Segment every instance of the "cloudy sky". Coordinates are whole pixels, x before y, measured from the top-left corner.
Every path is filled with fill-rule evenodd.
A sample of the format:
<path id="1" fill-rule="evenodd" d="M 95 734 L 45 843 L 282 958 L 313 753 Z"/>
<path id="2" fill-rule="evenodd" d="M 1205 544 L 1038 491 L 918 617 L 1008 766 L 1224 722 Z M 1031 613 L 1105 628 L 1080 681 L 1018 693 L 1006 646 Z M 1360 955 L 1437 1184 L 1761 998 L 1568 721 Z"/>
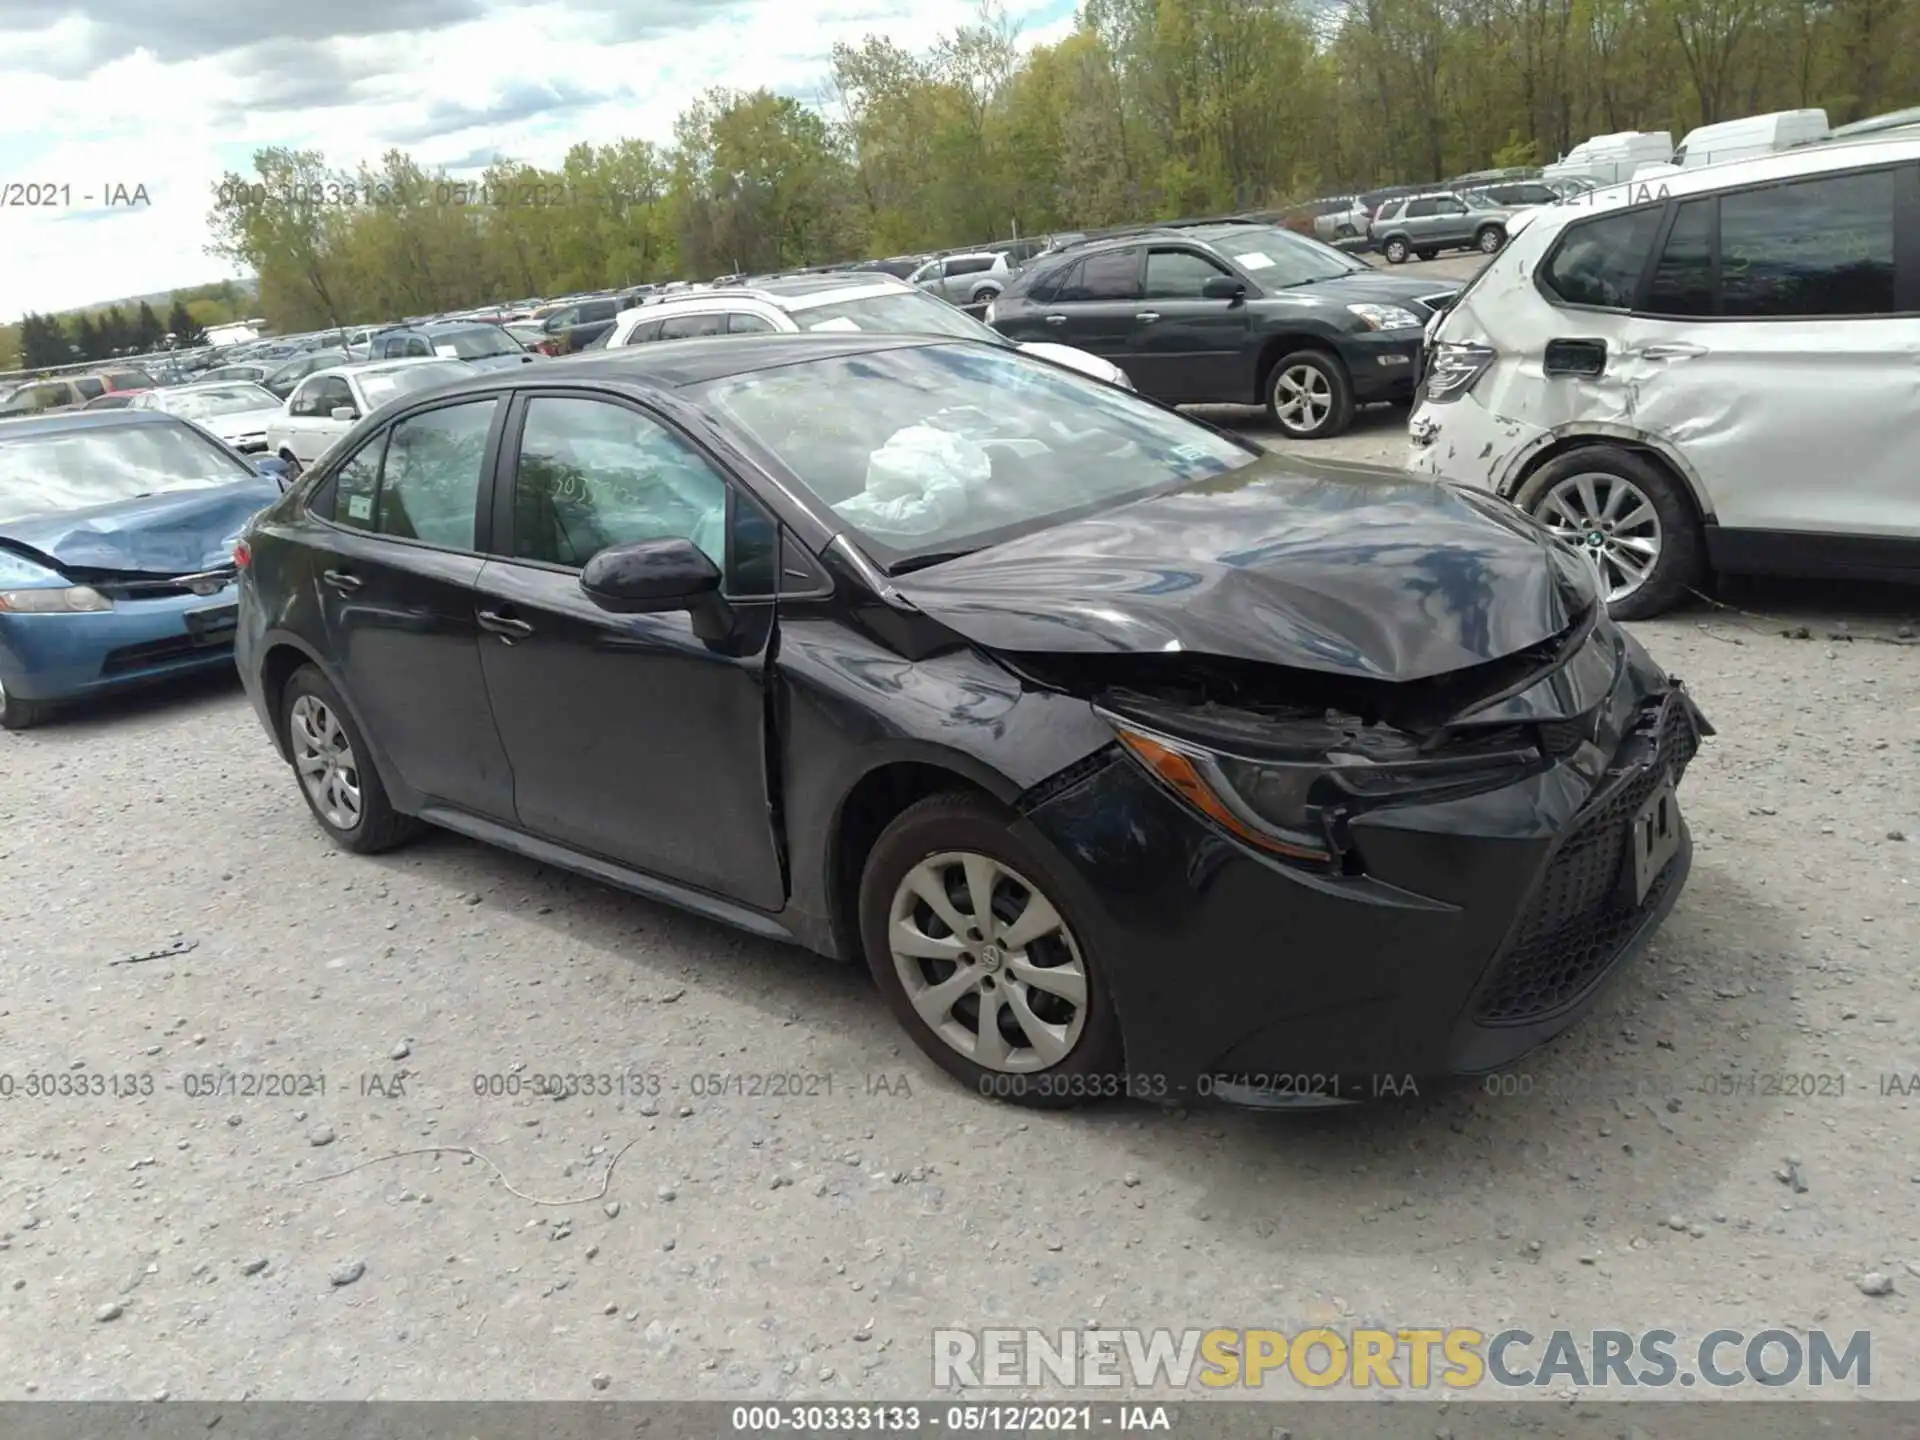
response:
<path id="1" fill-rule="evenodd" d="M 218 280 L 230 270 L 206 254 L 205 214 L 220 174 L 249 171 L 252 152 L 268 144 L 318 149 L 346 169 L 397 144 L 428 166 L 471 171 L 497 154 L 551 164 L 578 140 L 669 139 L 674 116 L 709 86 L 769 87 L 810 100 L 819 94 L 833 43 L 877 32 L 917 50 L 973 15 L 972 0 L 323 0 L 272 6 L 264 0 L 142 0 L 138 5 L 76 6 L 53 0 L 0 0 L 0 319 Z M 1027 42 L 1055 39 L 1071 25 L 1072 0 L 1002 0 Z M 58 195 L 54 206 L 25 207 L 34 187 Z M 150 204 L 113 203 L 143 186 Z"/>

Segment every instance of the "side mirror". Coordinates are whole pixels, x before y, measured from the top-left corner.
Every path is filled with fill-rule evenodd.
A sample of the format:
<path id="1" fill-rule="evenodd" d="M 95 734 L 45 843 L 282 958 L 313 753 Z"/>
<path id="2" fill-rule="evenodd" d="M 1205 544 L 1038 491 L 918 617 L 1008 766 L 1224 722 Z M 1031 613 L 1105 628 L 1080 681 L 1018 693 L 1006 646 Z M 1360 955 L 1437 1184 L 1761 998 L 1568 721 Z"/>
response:
<path id="1" fill-rule="evenodd" d="M 1247 292 L 1245 283 L 1234 277 L 1221 275 L 1209 278 L 1203 283 L 1202 298 L 1238 301 L 1244 298 Z"/>
<path id="2" fill-rule="evenodd" d="M 254 458 L 253 465 L 258 474 L 276 479 L 283 490 L 290 484 L 291 476 L 286 462 L 277 456 L 263 456 Z"/>
<path id="3" fill-rule="evenodd" d="M 633 542 L 604 548 L 589 559 L 580 576 L 580 589 L 600 608 L 618 614 L 659 613 L 683 610 L 693 612 L 700 638 L 719 638 L 732 618 L 719 591 L 722 573 L 710 558 L 687 539 L 678 537 Z"/>
<path id="4" fill-rule="evenodd" d="M 330 413 L 333 420 L 342 422 L 355 420 L 359 418 L 359 412 L 353 406 L 335 406 Z"/>

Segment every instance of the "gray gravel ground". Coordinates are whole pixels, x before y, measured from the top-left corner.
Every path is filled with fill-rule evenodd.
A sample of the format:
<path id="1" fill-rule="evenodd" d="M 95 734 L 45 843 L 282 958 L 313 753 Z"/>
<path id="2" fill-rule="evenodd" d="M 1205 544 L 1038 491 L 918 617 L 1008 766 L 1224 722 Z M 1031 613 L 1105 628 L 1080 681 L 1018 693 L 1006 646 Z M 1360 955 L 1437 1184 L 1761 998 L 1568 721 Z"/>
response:
<path id="1" fill-rule="evenodd" d="M 929 1330 L 942 1325 L 1390 1325 L 1667 1328 L 1694 1339 L 1715 1328 L 1874 1331 L 1874 1394 L 1920 1398 L 1920 750 L 1920 649 L 1902 640 L 1920 594 L 1773 586 L 1638 628 L 1720 725 L 1681 790 L 1699 846 L 1692 883 L 1656 946 L 1574 1031 L 1518 1069 L 1510 1097 L 1473 1087 L 1309 1118 L 1119 1105 L 1056 1116 L 1026 1113 L 967 1094 L 916 1057 L 860 974 L 445 834 L 373 861 L 339 853 L 320 835 L 234 684 L 222 678 L 116 704 L 0 742 L 0 1171 L 0 1398 L 240 1398 L 901 1397 L 929 1388 Z M 535 1074 L 583 1075 L 630 1092 L 545 1100 L 525 1094 Z M 324 1094 L 236 1094 L 220 1075 L 324 1077 Z M 1398 411 L 1325 449 L 1398 454 Z M 50 1076 L 103 1093 L 30 1098 L 28 1076 Z M 1778 1094 L 1782 1076 L 1844 1076 L 1810 1097 Z M 802 1077 L 782 1099 L 744 1093 L 764 1073 Z M 1862 1293 L 1869 1271 L 1892 1278 L 1891 1294 Z M 184 954 L 115 965 L 176 943 Z"/>

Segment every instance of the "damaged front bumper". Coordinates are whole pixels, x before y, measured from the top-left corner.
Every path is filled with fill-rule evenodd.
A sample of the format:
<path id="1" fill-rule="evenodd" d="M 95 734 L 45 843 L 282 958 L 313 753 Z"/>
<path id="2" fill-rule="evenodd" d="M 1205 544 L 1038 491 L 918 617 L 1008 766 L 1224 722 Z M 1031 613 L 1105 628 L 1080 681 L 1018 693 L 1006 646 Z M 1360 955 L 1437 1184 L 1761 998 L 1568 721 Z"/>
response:
<path id="1" fill-rule="evenodd" d="M 1257 852 L 1177 798 L 1141 765 L 1123 755 L 1068 790 L 1051 795 L 1026 817 L 1070 863 L 1083 887 L 1081 911 L 1094 917 L 1132 1074 L 1166 1086 L 1167 1093 L 1278 1107 L 1325 1105 L 1406 1092 L 1406 1085 L 1498 1069 L 1571 1025 L 1656 930 L 1686 884 L 1692 841 L 1668 798 L 1710 725 L 1632 637 L 1602 621 L 1576 657 L 1479 718 L 1535 726 L 1545 761 L 1519 781 L 1473 795 L 1374 810 L 1351 822 L 1349 865 L 1315 871 Z M 1654 871 L 1634 855 L 1650 813 L 1667 817 Z"/>

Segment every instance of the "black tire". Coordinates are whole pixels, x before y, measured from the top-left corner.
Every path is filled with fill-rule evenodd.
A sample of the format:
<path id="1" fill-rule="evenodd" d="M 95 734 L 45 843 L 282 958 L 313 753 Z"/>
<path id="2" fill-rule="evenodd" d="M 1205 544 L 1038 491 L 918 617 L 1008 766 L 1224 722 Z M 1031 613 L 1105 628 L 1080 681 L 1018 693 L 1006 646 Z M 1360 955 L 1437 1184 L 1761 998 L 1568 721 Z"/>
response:
<path id="1" fill-rule="evenodd" d="M 1344 365 L 1336 356 L 1322 350 L 1299 350 L 1281 357 L 1265 376 L 1266 402 L 1270 420 L 1291 439 L 1324 439 L 1343 434 L 1352 425 L 1355 409 L 1351 383 Z M 1283 377 L 1298 367 L 1311 367 L 1322 376 L 1331 399 L 1331 407 L 1318 425 L 1303 428 L 1283 418 L 1279 393 Z"/>
<path id="2" fill-rule="evenodd" d="M 1517 506 L 1534 516 L 1556 484 L 1579 474 L 1608 474 L 1631 483 L 1645 495 L 1660 523 L 1661 545 L 1653 569 L 1639 587 L 1609 605 L 1609 615 L 1618 620 L 1641 620 L 1665 613 L 1701 583 L 1707 571 L 1702 526 L 1684 485 L 1662 466 L 1625 447 L 1604 444 L 1578 448 L 1550 459 L 1529 477 L 1514 497 Z"/>
<path id="3" fill-rule="evenodd" d="M 294 671 L 283 688 L 276 714 L 283 733 L 288 733 L 296 702 L 303 696 L 311 696 L 329 711 L 348 741 L 361 802 L 358 820 L 348 828 L 336 824 L 324 813 L 300 775 L 296 760 L 292 766 L 297 787 L 323 831 L 340 847 L 359 854 L 375 854 L 390 850 L 416 837 L 425 827 L 422 821 L 393 809 L 364 737 L 340 696 L 317 667 L 307 664 Z"/>
<path id="4" fill-rule="evenodd" d="M 862 947 L 877 987 L 904 1029 L 927 1056 L 975 1092 L 1038 1108 L 1064 1108 L 1125 1091 L 1113 1083 L 1123 1075 L 1123 1044 L 1091 928 L 1069 903 L 1057 862 L 1019 833 L 1014 816 L 987 798 L 970 792 L 930 795 L 905 810 L 884 829 L 867 858 L 860 887 L 859 910 Z M 1016 1075 L 980 1065 L 947 1042 L 916 1011 L 896 966 L 889 940 L 893 899 L 898 888 L 916 866 L 936 855 L 955 850 L 982 855 L 1017 873 L 1052 905 L 1074 939 L 1088 988 L 1080 1034 L 1065 1058 L 1053 1066 Z"/>
<path id="5" fill-rule="evenodd" d="M 1390 264 L 1397 265 L 1407 262 L 1410 252 L 1410 246 L 1404 238 L 1396 236 L 1388 239 L 1382 244 L 1382 254 Z"/>
<path id="6" fill-rule="evenodd" d="M 1480 253 L 1490 256 L 1496 254 L 1503 248 L 1506 241 L 1506 233 L 1503 227 L 1495 224 L 1487 224 L 1476 231 L 1474 243 L 1475 247 Z"/>
<path id="7" fill-rule="evenodd" d="M 1422 248 L 1417 253 L 1419 260 L 1423 262 L 1429 262 L 1437 258 L 1439 251 L 1434 248 Z"/>
<path id="8" fill-rule="evenodd" d="M 0 728 L 12 731 L 19 731 L 34 727 L 46 719 L 51 707 L 47 703 L 24 700 L 0 688 Z"/>

